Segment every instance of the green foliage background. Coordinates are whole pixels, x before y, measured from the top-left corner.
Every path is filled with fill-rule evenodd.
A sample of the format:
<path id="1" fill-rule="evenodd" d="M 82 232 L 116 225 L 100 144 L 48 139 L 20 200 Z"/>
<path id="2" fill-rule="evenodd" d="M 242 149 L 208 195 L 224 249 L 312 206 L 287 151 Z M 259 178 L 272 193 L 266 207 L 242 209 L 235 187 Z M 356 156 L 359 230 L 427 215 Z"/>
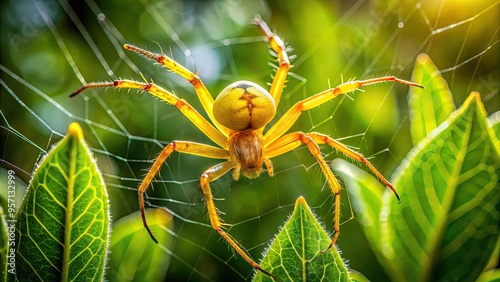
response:
<path id="1" fill-rule="evenodd" d="M 417 54 L 427 52 L 439 69 L 455 68 L 442 74 L 453 92 L 455 105 L 461 105 L 472 90 L 480 92 L 489 115 L 499 110 L 499 60 L 498 1 L 426 1 L 268 1 L 117 1 L 73 2 L 40 1 L 50 16 L 50 21 L 42 19 L 34 1 L 12 1 L 1 2 L 1 114 L 1 169 L 15 169 L 18 179 L 27 183 L 39 157 L 64 135 L 69 123 L 76 120 L 82 125 L 88 143 L 93 149 L 108 186 L 113 219 L 117 219 L 137 211 L 136 188 L 149 162 L 162 149 L 160 145 L 175 139 L 211 142 L 174 109 L 144 94 L 109 91 L 87 92 L 85 96 L 68 100 L 67 96 L 84 82 L 75 73 L 76 67 L 86 82 L 109 80 L 119 77 L 142 80 L 139 72 L 192 103 L 194 107 L 201 109 L 190 85 L 143 58 L 122 50 L 121 45 L 131 43 L 156 52 L 160 49 L 191 69 L 197 69 L 214 96 L 226 85 L 236 80 L 247 79 L 266 85 L 272 72 L 268 48 L 256 28 L 250 25 L 252 16 L 258 12 L 293 48 L 295 66 L 278 111 L 278 116 L 296 101 L 354 77 L 359 79 L 390 74 L 409 80 Z M 303 195 L 325 224 L 327 230 L 332 230 L 332 199 L 319 170 L 306 150 L 299 149 L 273 161 L 278 175 L 272 179 L 265 175 L 253 181 L 243 179 L 235 183 L 229 176 L 213 183 L 218 205 L 227 223 L 238 223 L 229 231 L 257 259 L 292 210 L 298 196 Z M 243 259 L 236 258 L 210 227 L 190 222 L 208 223 L 196 180 L 203 170 L 215 163 L 211 160 L 176 155 L 170 158 L 154 191 L 149 192 L 153 206 L 165 206 L 184 219 L 174 218 L 175 241 L 170 249 L 177 257 L 170 261 L 168 272 L 169 278 L 219 280 L 252 277 L 251 269 Z M 370 160 L 388 178 L 412 146 L 407 111 L 406 86 L 383 84 L 351 95 L 355 100 L 343 97 L 304 114 L 292 130 L 318 131 L 336 138 L 350 137 L 341 142 L 355 147 L 366 156 L 378 155 Z M 357 220 L 350 220 L 342 225 L 338 246 L 349 265 L 374 281 L 386 280 L 387 276 L 372 253 Z M 432 35 L 433 30 L 477 16 L 475 20 Z M 343 193 L 343 221 L 351 216 L 348 196 Z M 324 148 L 328 161 L 337 158 L 329 148 Z M 58 40 L 62 40 L 74 63 L 69 61 Z M 104 125 L 105 129 L 84 124 L 89 120 Z M 106 21 L 99 21 L 97 15 L 102 12 Z M 183 56 L 189 47 L 192 57 Z M 178 204 L 170 198 L 190 205 Z M 106 64 L 114 73 L 107 73 Z M 52 104 L 42 94 L 54 100 Z M 73 24 L 76 18 L 82 25 Z"/>

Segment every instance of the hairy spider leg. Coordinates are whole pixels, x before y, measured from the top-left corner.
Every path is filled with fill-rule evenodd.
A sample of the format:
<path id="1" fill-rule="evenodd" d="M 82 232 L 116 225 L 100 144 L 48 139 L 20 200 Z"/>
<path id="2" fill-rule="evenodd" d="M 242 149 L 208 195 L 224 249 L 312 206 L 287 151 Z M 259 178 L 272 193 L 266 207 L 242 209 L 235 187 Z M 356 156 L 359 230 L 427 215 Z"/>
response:
<path id="1" fill-rule="evenodd" d="M 374 173 L 376 177 L 390 189 L 392 190 L 399 202 L 400 198 L 392 184 L 361 154 L 351 149 L 327 135 L 321 133 L 313 132 L 307 133 L 297 132 L 300 134 L 304 134 L 312 138 L 316 144 L 326 144 L 355 161 L 360 162 L 364 164 Z M 298 140 L 297 133 L 290 133 L 278 139 L 273 143 L 266 148 L 267 155 L 270 158 L 280 155 L 295 149 L 298 145 L 293 142 Z"/>
<path id="2" fill-rule="evenodd" d="M 279 104 L 280 100 L 284 87 L 286 80 L 287 75 L 291 66 L 290 63 L 285 44 L 281 38 L 270 30 L 268 26 L 259 16 L 255 16 L 254 20 L 256 25 L 262 33 L 266 36 L 270 46 L 277 55 L 278 59 L 278 66 L 272 83 L 269 92 L 275 101 L 277 107 Z"/>
<path id="3" fill-rule="evenodd" d="M 214 117 L 212 109 L 213 109 L 214 98 L 213 98 L 201 79 L 198 75 L 192 72 L 171 58 L 164 54 L 160 54 L 151 52 L 135 46 L 129 44 L 125 44 L 124 47 L 126 50 L 130 50 L 142 55 L 149 59 L 157 62 L 163 66 L 176 73 L 185 79 L 194 86 L 195 91 L 205 111 L 208 115 L 210 119 L 221 132 L 227 137 L 229 133 L 229 130 L 218 122 Z"/>
<path id="4" fill-rule="evenodd" d="M 116 80 L 113 82 L 89 83 L 84 85 L 69 96 L 74 97 L 83 91 L 90 88 L 106 88 L 113 87 L 117 88 L 134 89 L 146 90 L 151 94 L 176 107 L 197 127 L 209 138 L 224 149 L 228 149 L 228 139 L 191 106 L 189 103 L 157 85 L 153 83 L 144 83 L 131 80 Z"/>
<path id="5" fill-rule="evenodd" d="M 399 83 L 410 86 L 414 86 L 423 88 L 421 85 L 400 79 L 392 76 L 383 77 L 358 81 L 352 81 L 344 83 L 334 88 L 329 89 L 309 97 L 298 102 L 287 111 L 264 135 L 264 147 L 268 146 L 281 136 L 286 133 L 296 121 L 302 112 L 316 107 L 321 105 L 342 94 L 345 94 L 353 91 L 363 86 L 383 82 L 388 82 L 390 81 Z"/>
<path id="6" fill-rule="evenodd" d="M 214 230 L 216 230 L 219 235 L 227 241 L 234 250 L 254 268 L 269 276 L 276 281 L 276 277 L 259 266 L 244 250 L 230 235 L 223 230 L 223 225 L 220 220 L 218 212 L 213 200 L 211 189 L 209 184 L 224 175 L 229 171 L 235 167 L 232 161 L 227 161 L 214 166 L 206 170 L 202 175 L 200 179 L 200 183 L 204 196 L 209 216 L 210 222 Z"/>
<path id="7" fill-rule="evenodd" d="M 323 252 L 329 250 L 335 243 L 340 233 L 340 194 L 341 188 L 338 181 L 322 156 L 318 145 L 310 134 L 299 132 L 293 132 L 285 135 L 279 138 L 270 146 L 266 150 L 268 157 L 272 158 L 290 151 L 298 147 L 302 144 L 306 145 L 311 154 L 315 157 L 330 187 L 335 199 L 334 208 L 334 235 L 330 244 Z"/>
<path id="8" fill-rule="evenodd" d="M 151 231 L 147 223 L 145 213 L 144 194 L 150 185 L 155 176 L 171 153 L 175 151 L 188 154 L 201 156 L 203 157 L 219 159 L 225 159 L 229 158 L 229 152 L 223 149 L 199 143 L 186 141 L 172 141 L 161 151 L 141 183 L 138 189 L 139 206 L 143 223 L 146 229 L 153 240 L 158 243 Z M 210 215 L 210 208 L 209 210 L 209 215 L 211 219 L 213 215 Z"/>

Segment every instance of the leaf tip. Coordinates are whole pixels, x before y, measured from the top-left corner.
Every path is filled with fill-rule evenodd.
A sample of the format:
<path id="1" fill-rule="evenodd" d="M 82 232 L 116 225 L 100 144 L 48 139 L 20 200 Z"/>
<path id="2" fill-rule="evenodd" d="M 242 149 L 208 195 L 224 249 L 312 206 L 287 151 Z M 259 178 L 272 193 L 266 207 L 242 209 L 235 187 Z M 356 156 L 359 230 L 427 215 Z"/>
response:
<path id="1" fill-rule="evenodd" d="M 78 139 L 83 139 L 83 132 L 81 126 L 76 122 L 72 122 L 69 126 L 68 128 L 67 137 L 75 137 Z"/>
<path id="2" fill-rule="evenodd" d="M 426 64 L 430 59 L 430 58 L 426 53 L 422 53 L 417 56 L 417 62 L 420 64 Z"/>
<path id="3" fill-rule="evenodd" d="M 472 91 L 470 95 L 472 98 L 470 99 L 475 99 L 477 101 L 481 100 L 480 99 L 480 93 L 476 91 Z"/>
<path id="4" fill-rule="evenodd" d="M 295 205 L 296 207 L 300 205 L 305 206 L 307 206 L 307 203 L 304 197 L 303 196 L 299 196 L 301 197 L 298 197 L 295 203 Z"/>
<path id="5" fill-rule="evenodd" d="M 467 105 L 483 105 L 482 101 L 481 100 L 480 93 L 476 91 L 472 91 L 467 98 L 463 104 L 464 106 Z"/>

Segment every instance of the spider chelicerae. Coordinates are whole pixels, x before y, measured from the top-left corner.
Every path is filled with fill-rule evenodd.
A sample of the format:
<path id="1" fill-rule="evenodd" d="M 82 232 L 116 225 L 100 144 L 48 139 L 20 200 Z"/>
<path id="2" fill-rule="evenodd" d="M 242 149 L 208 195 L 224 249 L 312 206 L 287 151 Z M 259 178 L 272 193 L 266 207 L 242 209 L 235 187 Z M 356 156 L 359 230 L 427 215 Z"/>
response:
<path id="1" fill-rule="evenodd" d="M 399 198 L 393 186 L 366 158 L 325 134 L 314 132 L 287 132 L 303 112 L 321 105 L 342 94 L 354 91 L 365 85 L 383 82 L 395 82 L 411 86 L 423 87 L 415 83 L 388 76 L 356 81 L 350 81 L 311 96 L 295 104 L 264 133 L 265 126 L 275 117 L 288 73 L 291 66 L 286 47 L 282 39 L 270 30 L 268 25 L 257 15 L 253 21 L 266 38 L 277 58 L 278 66 L 269 91 L 253 82 L 247 81 L 237 81 L 228 86 L 214 99 L 198 75 L 189 70 L 164 54 L 158 54 L 127 44 L 124 47 L 158 63 L 178 74 L 191 83 L 211 123 L 195 110 L 189 103 L 172 93 L 153 83 L 119 79 L 112 82 L 93 82 L 84 85 L 69 96 L 72 97 L 89 88 L 105 88 L 109 87 L 144 90 L 179 109 L 193 124 L 219 147 L 190 141 L 173 141 L 163 148 L 144 178 L 138 189 L 138 198 L 143 224 L 153 240 L 157 242 L 148 226 L 145 215 L 144 194 L 153 179 L 166 160 L 174 151 L 204 157 L 225 160 L 201 173 L 200 184 L 204 197 L 211 226 L 254 268 L 274 278 L 276 277 L 260 267 L 234 239 L 225 231 L 213 199 L 210 183 L 232 170 L 233 180 L 238 180 L 241 174 L 249 178 L 254 178 L 260 175 L 264 165 L 269 176 L 273 176 L 273 166 L 270 159 L 293 150 L 301 145 L 305 145 L 318 163 L 335 198 L 334 209 L 334 234 L 330 244 L 325 250 L 329 250 L 335 243 L 339 235 L 340 221 L 340 185 L 321 154 L 318 144 L 326 144 L 352 159 L 364 164 Z"/>

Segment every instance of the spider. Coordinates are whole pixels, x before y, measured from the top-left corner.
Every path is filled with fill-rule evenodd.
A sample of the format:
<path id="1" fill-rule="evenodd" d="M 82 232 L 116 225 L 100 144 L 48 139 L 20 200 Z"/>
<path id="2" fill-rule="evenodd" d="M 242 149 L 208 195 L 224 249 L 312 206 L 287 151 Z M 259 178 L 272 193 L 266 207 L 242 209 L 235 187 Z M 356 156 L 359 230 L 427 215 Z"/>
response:
<path id="1" fill-rule="evenodd" d="M 174 94 L 153 83 L 119 79 L 112 82 L 93 82 L 84 85 L 69 96 L 73 97 L 90 88 L 105 88 L 109 87 L 144 90 L 179 109 L 193 124 L 219 147 L 190 141 L 173 141 L 164 147 L 145 176 L 138 189 L 138 200 L 143 223 L 151 238 L 157 243 L 147 223 L 145 213 L 144 194 L 155 176 L 166 160 L 174 151 L 198 156 L 226 160 L 209 168 L 201 174 L 200 183 L 211 225 L 216 232 L 228 242 L 230 246 L 254 268 L 275 279 L 274 275 L 263 269 L 249 256 L 242 246 L 225 231 L 213 199 L 210 183 L 232 170 L 233 180 L 238 180 L 241 174 L 249 178 L 254 178 L 260 175 L 264 165 L 269 176 L 273 176 L 273 166 L 270 159 L 293 150 L 301 145 L 305 145 L 318 163 L 334 196 L 334 234 L 330 244 L 323 252 L 327 251 L 336 243 L 340 229 L 340 185 L 321 154 L 319 144 L 326 144 L 354 160 L 365 164 L 381 182 L 391 189 L 399 200 L 399 196 L 390 182 L 363 156 L 325 134 L 314 132 L 287 132 L 303 112 L 321 105 L 340 95 L 356 90 L 363 86 L 383 82 L 395 82 L 410 86 L 423 87 L 418 84 L 390 76 L 347 82 L 304 99 L 295 104 L 264 133 L 264 128 L 275 116 L 285 84 L 288 72 L 291 66 L 286 47 L 282 39 L 270 30 L 268 26 L 259 16 L 255 16 L 254 23 L 266 38 L 271 48 L 276 54 L 278 65 L 269 92 L 254 82 L 246 81 L 238 81 L 229 85 L 214 99 L 198 75 L 198 72 L 194 73 L 164 54 L 158 54 L 127 44 L 123 45 L 125 49 L 135 52 L 162 65 L 181 76 L 192 84 L 197 95 L 211 122 L 206 119 L 187 102 Z"/>

